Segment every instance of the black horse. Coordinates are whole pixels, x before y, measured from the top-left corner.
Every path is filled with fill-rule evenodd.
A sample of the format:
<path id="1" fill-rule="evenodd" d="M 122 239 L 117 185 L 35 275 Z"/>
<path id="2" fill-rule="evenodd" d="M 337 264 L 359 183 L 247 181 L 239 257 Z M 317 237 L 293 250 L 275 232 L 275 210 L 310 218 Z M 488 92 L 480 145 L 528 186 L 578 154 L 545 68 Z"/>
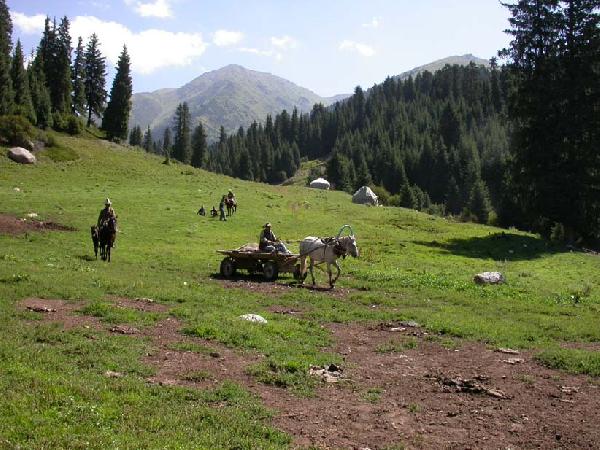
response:
<path id="1" fill-rule="evenodd" d="M 111 256 L 111 249 L 114 245 L 116 238 L 117 223 L 115 218 L 111 218 L 104 221 L 100 226 L 98 232 L 99 243 L 101 259 L 110 262 Z"/>

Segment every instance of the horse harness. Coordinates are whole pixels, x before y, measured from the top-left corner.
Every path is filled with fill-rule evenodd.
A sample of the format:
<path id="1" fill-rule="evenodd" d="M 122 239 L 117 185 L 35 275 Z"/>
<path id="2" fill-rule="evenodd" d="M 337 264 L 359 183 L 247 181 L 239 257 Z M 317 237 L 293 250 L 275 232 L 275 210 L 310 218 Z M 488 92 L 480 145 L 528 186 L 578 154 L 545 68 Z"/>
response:
<path id="1" fill-rule="evenodd" d="M 321 238 L 321 242 L 323 242 L 323 251 L 325 257 L 325 252 L 328 246 L 333 246 L 333 251 L 336 256 L 345 258 L 347 255 L 347 251 L 338 238 L 334 237 L 328 237 L 324 238 Z"/>

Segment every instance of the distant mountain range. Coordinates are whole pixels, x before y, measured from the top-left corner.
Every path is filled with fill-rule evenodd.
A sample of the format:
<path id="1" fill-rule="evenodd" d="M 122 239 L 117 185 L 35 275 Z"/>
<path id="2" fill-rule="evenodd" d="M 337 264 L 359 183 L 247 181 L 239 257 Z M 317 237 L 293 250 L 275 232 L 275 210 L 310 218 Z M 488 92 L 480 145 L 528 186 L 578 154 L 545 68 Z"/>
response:
<path id="1" fill-rule="evenodd" d="M 179 103 L 187 102 L 191 113 L 193 127 L 201 120 L 206 130 L 210 142 L 218 138 L 220 125 L 229 133 L 234 132 L 241 126 L 246 127 L 254 121 L 263 121 L 268 113 L 274 115 L 285 109 L 291 112 L 295 106 L 302 112 L 309 112 L 314 104 L 321 103 L 326 106 L 349 97 L 351 94 L 343 94 L 332 97 L 322 97 L 311 91 L 282 78 L 268 73 L 250 70 L 238 65 L 229 65 L 220 69 L 205 73 L 180 88 L 167 88 L 148 93 L 133 94 L 133 106 L 129 124 L 130 128 L 136 125 L 141 126 L 144 131 L 149 125 L 155 140 L 161 139 L 165 128 L 171 126 L 175 110 Z M 425 70 L 434 72 L 449 64 L 467 65 L 471 62 L 488 66 L 489 61 L 469 55 L 455 56 L 442 59 L 398 75 L 402 80 Z"/>
<path id="2" fill-rule="evenodd" d="M 175 110 L 178 104 L 184 102 L 188 103 L 194 126 L 201 120 L 206 129 L 210 141 L 218 138 L 221 124 L 228 133 L 235 131 L 241 126 L 245 127 L 254 121 L 264 121 L 267 114 L 276 114 L 285 109 L 291 112 L 295 106 L 302 112 L 308 112 L 316 102 L 328 105 L 349 96 L 337 96 L 329 98 L 321 97 L 315 93 L 280 77 L 267 73 L 250 70 L 238 65 L 229 65 L 220 69 L 203 74 L 178 89 L 162 89 L 149 93 L 133 94 L 133 106 L 129 126 L 140 125 L 143 130 L 149 125 L 155 139 L 162 138 L 164 128 L 171 125 Z"/>

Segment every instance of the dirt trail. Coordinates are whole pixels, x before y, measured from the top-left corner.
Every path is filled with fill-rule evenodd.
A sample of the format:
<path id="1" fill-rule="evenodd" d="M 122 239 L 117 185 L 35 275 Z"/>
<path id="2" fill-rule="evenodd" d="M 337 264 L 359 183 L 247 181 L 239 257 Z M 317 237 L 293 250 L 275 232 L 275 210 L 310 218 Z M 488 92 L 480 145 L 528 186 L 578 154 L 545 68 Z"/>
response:
<path id="1" fill-rule="evenodd" d="M 5 234 L 14 235 L 23 234 L 30 231 L 76 231 L 75 228 L 48 221 L 46 222 L 33 219 L 20 219 L 10 215 L 0 214 L 0 234 Z"/>
<path id="2" fill-rule="evenodd" d="M 529 351 L 514 355 L 492 351 L 479 343 L 460 343 L 458 348 L 446 349 L 419 328 L 389 324 L 372 327 L 357 325 L 330 325 L 335 343 L 334 350 L 344 356 L 343 370 L 346 381 L 334 384 L 323 384 L 311 398 L 299 398 L 284 389 L 258 383 L 246 373 L 247 366 L 261 360 L 261 355 L 229 349 L 217 343 L 182 335 L 180 321 L 170 317 L 140 331 L 138 335 L 152 339 L 154 350 L 144 360 L 156 369 L 156 374 L 148 382 L 199 388 L 214 386 L 226 379 L 242 384 L 260 397 L 265 405 L 276 410 L 273 425 L 293 435 L 295 447 L 314 446 L 321 448 L 384 448 L 393 444 L 402 444 L 409 448 L 453 449 L 476 448 L 600 448 L 600 382 L 585 376 L 574 376 L 547 369 L 535 363 Z M 66 328 L 84 325 L 109 329 L 96 319 L 73 315 L 78 306 L 70 302 L 28 299 L 19 306 L 46 306 L 58 311 L 43 313 L 47 320 L 64 322 Z M 205 352 L 176 350 L 178 342 L 207 347 Z M 140 301 L 114 299 L 123 307 L 140 307 Z M 485 390 L 474 394 L 471 383 Z M 165 306 L 148 303 L 144 308 L 161 308 Z M 396 352 L 380 351 L 385 348 L 400 350 Z"/>

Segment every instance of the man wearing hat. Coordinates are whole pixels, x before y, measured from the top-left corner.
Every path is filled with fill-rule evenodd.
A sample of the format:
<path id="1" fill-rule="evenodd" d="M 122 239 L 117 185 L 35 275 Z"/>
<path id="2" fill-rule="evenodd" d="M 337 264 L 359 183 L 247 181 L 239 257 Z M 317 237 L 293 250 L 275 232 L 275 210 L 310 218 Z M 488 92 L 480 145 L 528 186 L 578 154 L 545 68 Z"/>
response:
<path id="1" fill-rule="evenodd" d="M 283 243 L 278 240 L 272 231 L 270 223 L 266 223 L 263 227 L 259 237 L 259 250 L 265 252 L 275 252 L 287 254 L 290 254 L 289 250 L 288 250 Z"/>
<path id="2" fill-rule="evenodd" d="M 114 210 L 111 205 L 111 201 L 108 197 L 105 201 L 105 205 L 104 209 L 101 210 L 99 215 L 97 224 L 99 228 L 105 221 L 106 221 L 110 219 L 116 219 L 116 215 Z"/>

